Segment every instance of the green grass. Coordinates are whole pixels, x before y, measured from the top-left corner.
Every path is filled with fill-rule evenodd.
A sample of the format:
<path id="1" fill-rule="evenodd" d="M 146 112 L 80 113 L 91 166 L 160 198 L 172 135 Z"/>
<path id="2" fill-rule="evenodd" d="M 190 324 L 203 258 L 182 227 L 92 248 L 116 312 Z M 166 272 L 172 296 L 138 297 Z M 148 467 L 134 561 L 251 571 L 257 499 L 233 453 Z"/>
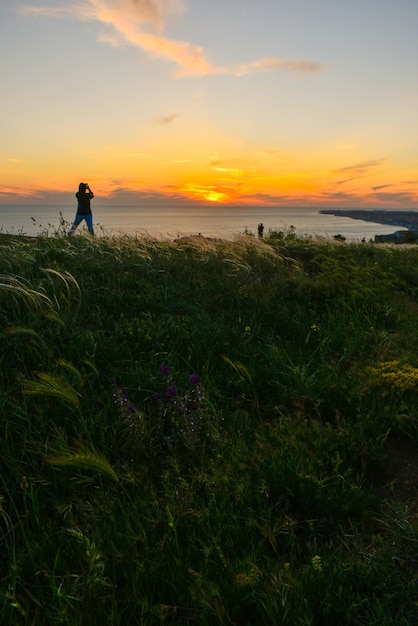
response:
<path id="1" fill-rule="evenodd" d="M 413 626 L 418 623 L 417 564 L 417 518 L 388 487 L 393 481 L 386 463 L 391 440 L 417 441 L 418 377 L 418 249 L 310 240 L 272 232 L 261 241 L 249 235 L 229 242 L 192 238 L 173 242 L 117 237 L 24 237 L 0 234 L 0 439 L 2 451 L 0 490 L 0 623 L 7 625 L 139 624 L 144 625 L 339 625 Z"/>

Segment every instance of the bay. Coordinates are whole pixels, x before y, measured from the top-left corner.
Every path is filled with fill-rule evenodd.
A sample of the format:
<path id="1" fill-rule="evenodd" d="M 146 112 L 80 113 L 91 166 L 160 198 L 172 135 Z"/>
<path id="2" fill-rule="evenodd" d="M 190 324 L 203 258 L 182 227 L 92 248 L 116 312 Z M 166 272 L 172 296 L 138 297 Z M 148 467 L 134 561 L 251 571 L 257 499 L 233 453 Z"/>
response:
<path id="1" fill-rule="evenodd" d="M 173 239 L 184 236 L 200 234 L 207 237 L 230 239 L 245 232 L 257 233 L 258 224 L 263 223 L 265 236 L 270 229 L 288 232 L 291 228 L 299 236 L 325 237 L 329 238 L 340 235 L 351 241 L 372 240 L 376 234 L 389 234 L 402 229 L 398 226 L 384 225 L 340 216 L 321 214 L 320 209 L 311 207 L 237 206 L 197 206 L 157 207 L 107 206 L 96 204 L 92 207 L 95 230 L 98 236 L 116 235 L 120 234 L 142 236 L 160 239 Z M 68 229 L 74 217 L 74 208 L 69 206 L 9 205 L 0 205 L 0 232 L 5 233 L 32 236 L 46 235 L 52 236 L 60 229 L 61 217 L 64 221 L 64 233 Z M 76 232 L 85 232 L 84 222 Z"/>

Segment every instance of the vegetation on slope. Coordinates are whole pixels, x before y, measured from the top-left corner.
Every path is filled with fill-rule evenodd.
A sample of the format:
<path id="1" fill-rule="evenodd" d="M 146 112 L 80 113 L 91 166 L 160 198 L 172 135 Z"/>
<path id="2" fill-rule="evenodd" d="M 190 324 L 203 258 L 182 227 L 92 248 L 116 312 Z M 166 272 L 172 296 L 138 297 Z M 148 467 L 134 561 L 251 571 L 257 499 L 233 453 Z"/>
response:
<path id="1" fill-rule="evenodd" d="M 417 535 L 416 482 L 393 473 L 393 449 L 402 455 L 416 450 L 418 394 L 417 316 L 418 249 L 308 240 L 272 232 L 263 241 L 247 235 L 231 242 L 192 238 L 170 242 L 125 238 L 50 237 L 28 238 L 0 234 L 0 438 L 3 456 L 0 486 L 0 620 L 2 624 L 88 624 L 277 625 L 412 625 L 418 623 L 417 568 Z"/>

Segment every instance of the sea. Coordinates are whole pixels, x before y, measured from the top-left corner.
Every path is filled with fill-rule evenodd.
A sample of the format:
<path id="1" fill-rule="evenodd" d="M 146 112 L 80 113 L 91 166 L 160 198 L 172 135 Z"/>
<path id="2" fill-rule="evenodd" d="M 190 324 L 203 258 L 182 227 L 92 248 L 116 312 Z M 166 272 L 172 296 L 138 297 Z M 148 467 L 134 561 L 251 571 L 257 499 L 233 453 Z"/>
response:
<path id="1" fill-rule="evenodd" d="M 398 226 L 384 225 L 346 217 L 320 213 L 320 209 L 311 207 L 247 206 L 180 206 L 174 207 L 148 206 L 101 206 L 98 202 L 93 209 L 93 221 L 97 236 L 115 236 L 119 235 L 142 236 L 164 240 L 199 234 L 206 237 L 228 239 L 246 233 L 257 234 L 258 224 L 263 223 L 265 236 L 271 230 L 287 233 L 292 231 L 298 236 L 333 238 L 338 235 L 349 241 L 360 241 L 374 239 L 375 234 L 390 234 L 397 230 L 405 230 Z M 74 217 L 74 207 L 65 206 L 15 205 L 0 205 L 0 233 L 31 236 L 53 236 L 67 231 Z M 77 230 L 83 234 L 86 229 L 83 221 Z"/>

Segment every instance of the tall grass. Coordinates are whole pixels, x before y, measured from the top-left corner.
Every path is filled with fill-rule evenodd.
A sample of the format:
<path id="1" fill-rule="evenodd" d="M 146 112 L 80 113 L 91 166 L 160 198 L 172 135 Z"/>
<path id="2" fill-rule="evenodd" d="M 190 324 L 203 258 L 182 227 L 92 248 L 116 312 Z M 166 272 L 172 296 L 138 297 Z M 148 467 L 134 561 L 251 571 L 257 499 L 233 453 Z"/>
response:
<path id="1" fill-rule="evenodd" d="M 416 443 L 418 398 L 417 323 L 418 249 L 307 240 L 272 232 L 263 241 L 247 235 L 230 242 L 191 238 L 172 242 L 122 237 L 23 237 L 0 234 L 0 434 L 3 462 L 0 481 L 0 622 L 6 624 L 123 624 L 363 625 L 415 625 L 418 621 L 416 582 L 417 517 L 388 487 L 395 478 L 385 464 L 392 439 Z"/>

